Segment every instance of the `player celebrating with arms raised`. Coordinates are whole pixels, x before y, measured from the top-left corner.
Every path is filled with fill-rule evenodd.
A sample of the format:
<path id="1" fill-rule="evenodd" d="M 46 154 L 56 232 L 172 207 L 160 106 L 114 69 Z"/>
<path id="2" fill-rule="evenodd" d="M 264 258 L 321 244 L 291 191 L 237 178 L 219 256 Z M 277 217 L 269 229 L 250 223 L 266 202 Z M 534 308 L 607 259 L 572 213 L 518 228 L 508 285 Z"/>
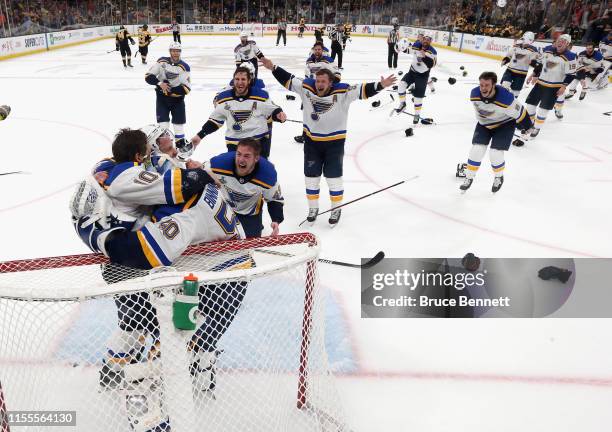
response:
<path id="1" fill-rule="evenodd" d="M 261 63 L 271 71 L 276 79 L 289 90 L 298 93 L 302 100 L 303 106 L 304 160 L 304 171 L 307 197 L 309 205 L 308 222 L 314 223 L 319 211 L 319 187 L 321 175 L 326 176 L 333 208 L 341 205 L 343 197 L 343 156 L 349 105 L 357 99 L 366 99 L 377 94 L 381 90 L 394 84 L 396 80 L 394 75 L 382 79 L 377 83 L 373 82 L 350 86 L 345 83 L 336 83 L 334 73 L 325 67 L 317 71 L 314 79 L 301 79 L 296 77 L 266 58 Z M 332 227 L 336 226 L 341 216 L 341 209 L 336 209 L 331 212 L 329 223 Z"/>

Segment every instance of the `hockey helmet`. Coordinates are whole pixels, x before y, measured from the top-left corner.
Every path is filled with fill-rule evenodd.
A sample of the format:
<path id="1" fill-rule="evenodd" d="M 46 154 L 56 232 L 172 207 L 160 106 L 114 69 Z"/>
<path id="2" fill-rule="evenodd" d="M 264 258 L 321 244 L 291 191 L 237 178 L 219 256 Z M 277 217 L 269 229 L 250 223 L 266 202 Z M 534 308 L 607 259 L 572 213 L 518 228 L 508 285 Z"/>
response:
<path id="1" fill-rule="evenodd" d="M 524 33 L 522 39 L 525 44 L 530 44 L 534 42 L 535 36 L 533 32 L 529 31 L 528 31 Z"/>
<path id="2" fill-rule="evenodd" d="M 182 51 L 182 48 L 180 43 L 176 42 L 171 42 L 169 46 L 169 50 L 177 50 Z"/>
<path id="3" fill-rule="evenodd" d="M 241 31 L 239 37 L 240 35 L 240 39 L 248 39 L 249 35 L 248 32 L 244 31 Z"/>
<path id="4" fill-rule="evenodd" d="M 139 129 L 147 136 L 147 143 L 150 145 L 153 152 L 156 153 L 160 151 L 159 146 L 159 138 L 166 136 L 172 139 L 172 133 L 166 128 L 158 124 L 149 124 Z"/>
<path id="5" fill-rule="evenodd" d="M 564 40 L 565 41 L 569 44 L 572 42 L 571 37 L 569 34 L 562 34 L 559 38 L 560 40 Z"/>
<path id="6" fill-rule="evenodd" d="M 240 65 L 240 66 L 249 70 L 249 73 L 251 77 L 251 79 L 254 79 L 255 77 L 255 69 L 254 65 L 250 62 L 242 62 Z"/>

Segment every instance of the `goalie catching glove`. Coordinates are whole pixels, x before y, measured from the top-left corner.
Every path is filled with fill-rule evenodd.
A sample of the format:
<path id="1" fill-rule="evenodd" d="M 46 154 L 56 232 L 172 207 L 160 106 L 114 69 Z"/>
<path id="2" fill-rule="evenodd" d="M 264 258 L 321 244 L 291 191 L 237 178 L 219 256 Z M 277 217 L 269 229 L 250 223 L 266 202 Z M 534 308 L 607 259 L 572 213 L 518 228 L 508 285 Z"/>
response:
<path id="1" fill-rule="evenodd" d="M 6 105 L 0 105 L 0 121 L 1 121 L 7 118 L 11 111 L 11 110 L 10 106 Z"/>

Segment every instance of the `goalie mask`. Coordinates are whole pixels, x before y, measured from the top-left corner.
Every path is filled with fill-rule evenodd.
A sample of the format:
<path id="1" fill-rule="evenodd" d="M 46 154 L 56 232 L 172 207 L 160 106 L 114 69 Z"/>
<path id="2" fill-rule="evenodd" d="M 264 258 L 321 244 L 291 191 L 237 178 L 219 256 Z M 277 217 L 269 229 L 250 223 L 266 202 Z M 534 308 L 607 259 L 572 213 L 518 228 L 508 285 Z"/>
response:
<path id="1" fill-rule="evenodd" d="M 173 149 L 174 137 L 171 131 L 161 125 L 155 124 L 151 124 L 145 126 L 140 129 L 147 137 L 147 142 L 151 147 L 153 154 L 168 153 Z"/>

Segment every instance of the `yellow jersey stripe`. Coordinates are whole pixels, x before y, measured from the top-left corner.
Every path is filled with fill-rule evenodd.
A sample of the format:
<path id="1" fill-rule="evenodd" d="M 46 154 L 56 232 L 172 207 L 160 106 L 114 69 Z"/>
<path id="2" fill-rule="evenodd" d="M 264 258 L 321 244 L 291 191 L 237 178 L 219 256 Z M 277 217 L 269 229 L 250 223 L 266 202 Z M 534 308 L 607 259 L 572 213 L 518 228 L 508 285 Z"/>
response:
<path id="1" fill-rule="evenodd" d="M 161 263 L 146 240 L 142 232 L 138 231 L 136 233 L 144 254 L 149 263 L 153 267 L 157 267 L 161 266 Z"/>
<path id="2" fill-rule="evenodd" d="M 251 181 L 251 182 L 265 187 L 266 188 L 272 188 L 272 186 L 260 180 L 253 178 Z"/>
<path id="3" fill-rule="evenodd" d="M 174 198 L 174 203 L 180 203 L 184 202 L 184 198 L 182 194 L 182 190 L 181 186 L 182 182 L 182 175 L 180 169 L 174 169 L 172 175 L 172 186 Z"/>
<path id="4" fill-rule="evenodd" d="M 216 173 L 227 174 L 233 174 L 233 172 L 229 170 L 219 169 L 221 168 L 212 168 L 212 171 Z"/>

